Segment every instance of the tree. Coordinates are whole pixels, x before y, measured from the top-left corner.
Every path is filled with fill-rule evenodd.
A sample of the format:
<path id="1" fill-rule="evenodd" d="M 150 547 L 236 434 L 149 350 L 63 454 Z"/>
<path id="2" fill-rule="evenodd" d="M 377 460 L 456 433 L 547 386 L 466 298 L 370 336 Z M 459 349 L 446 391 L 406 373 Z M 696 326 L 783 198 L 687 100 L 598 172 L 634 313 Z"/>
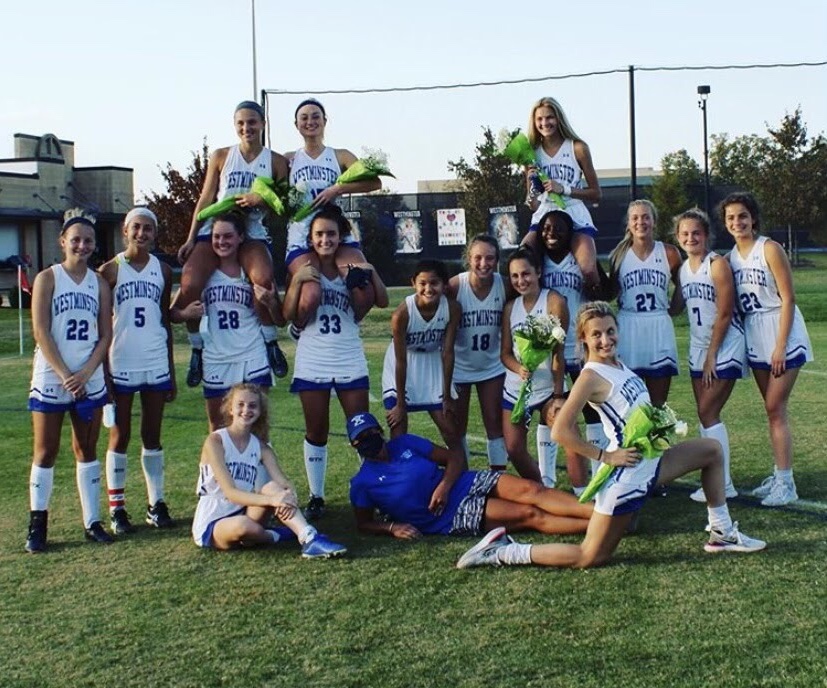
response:
<path id="1" fill-rule="evenodd" d="M 482 127 L 483 139 L 475 147 L 474 161 L 470 163 L 461 157 L 456 161 L 448 161 L 448 168 L 464 185 L 464 206 L 467 224 L 475 232 L 487 232 L 489 219 L 489 208 L 518 203 L 526 195 L 522 173 L 515 172 L 511 162 L 498 152 L 495 136 L 490 127 Z"/>
<path id="2" fill-rule="evenodd" d="M 688 153 L 684 148 L 664 155 L 661 161 L 662 175 L 656 178 L 652 185 L 651 194 L 651 199 L 658 210 L 658 221 L 656 231 L 657 238 L 661 240 L 670 240 L 672 231 L 672 218 L 698 202 L 694 192 L 703 181 L 702 175 L 699 165 Z"/>
<path id="3" fill-rule="evenodd" d="M 204 183 L 209 157 L 209 149 L 205 138 L 200 152 L 192 151 L 193 159 L 185 174 L 177 170 L 169 162 L 160 170 L 166 186 L 166 192 L 161 194 L 151 191 L 145 195 L 145 203 L 158 217 L 159 226 L 158 247 L 165 253 L 174 254 L 186 240 L 190 229 L 193 213 Z"/>

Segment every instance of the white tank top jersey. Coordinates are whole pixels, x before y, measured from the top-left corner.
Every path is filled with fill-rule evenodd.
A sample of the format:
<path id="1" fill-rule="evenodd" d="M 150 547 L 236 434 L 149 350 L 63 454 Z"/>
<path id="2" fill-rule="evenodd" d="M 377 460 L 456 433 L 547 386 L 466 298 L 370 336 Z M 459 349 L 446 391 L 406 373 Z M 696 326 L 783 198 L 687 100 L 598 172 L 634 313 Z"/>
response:
<path id="1" fill-rule="evenodd" d="M 428 322 L 423 318 L 415 302 L 415 295 L 409 295 L 405 301 L 409 317 L 406 335 L 406 344 L 408 352 L 431 352 L 441 350 L 450 316 L 447 297 L 441 296 L 439 304 L 433 317 Z"/>
<path id="2" fill-rule="evenodd" d="M 217 201 L 221 201 L 228 197 L 249 192 L 256 177 L 272 177 L 272 151 L 265 147 L 255 159 L 248 163 L 240 152 L 238 144 L 229 148 L 228 154 L 220 174 Z M 264 231 L 263 222 L 265 212 L 264 208 L 256 206 L 245 210 L 247 232 L 249 237 L 259 239 Z M 209 218 L 202 227 L 201 234 L 212 226 L 213 218 Z"/>
<path id="3" fill-rule="evenodd" d="M 556 154 L 552 156 L 545 152 L 542 146 L 538 146 L 535 151 L 538 167 L 547 175 L 550 180 L 563 184 L 567 184 L 574 188 L 581 189 L 584 185 L 582 171 L 575 156 L 572 139 L 565 139 Z"/>
<path id="4" fill-rule="evenodd" d="M 235 363 L 266 355 L 266 350 L 262 336 L 260 322 L 254 309 L 253 290 L 252 285 L 243 273 L 237 278 L 230 277 L 220 270 L 215 270 L 210 277 L 202 294 L 202 300 L 208 320 L 209 335 L 205 342 L 203 357 L 205 363 Z"/>
<path id="5" fill-rule="evenodd" d="M 697 271 L 693 273 L 687 259 L 682 265 L 680 271 L 680 282 L 682 294 L 686 305 L 690 329 L 690 346 L 707 349 L 711 340 L 713 326 L 717 318 L 717 307 L 716 302 L 717 292 L 712 279 L 711 272 L 712 259 L 716 254 L 710 252 L 703 260 Z M 743 331 L 740 316 L 735 312 L 730 327 Z"/>
<path id="6" fill-rule="evenodd" d="M 261 466 L 261 456 L 260 441 L 255 435 L 251 435 L 248 443 L 243 452 L 239 451 L 230 437 L 227 428 L 222 428 L 215 432 L 221 439 L 224 452 L 224 458 L 227 469 L 234 482 L 237 489 L 247 492 L 254 492 L 258 472 Z M 201 464 L 199 468 L 199 476 L 196 493 L 201 498 L 210 497 L 227 501 L 215 477 L 214 472 L 209 464 Z M 239 507 L 233 503 L 234 509 Z"/>
<path id="7" fill-rule="evenodd" d="M 109 353 L 110 369 L 119 372 L 141 372 L 162 367 L 168 357 L 167 340 L 167 331 L 162 322 L 161 301 L 165 284 L 160 262 L 156 257 L 151 255 L 148 262 L 140 272 L 131 265 L 122 252 L 116 256 L 117 278 L 113 294 L 113 338 Z"/>
<path id="8" fill-rule="evenodd" d="M 611 388 L 606 400 L 600 403 L 588 402 L 591 407 L 597 411 L 600 416 L 604 431 L 609 441 L 606 451 L 614 451 L 622 445 L 623 431 L 626 421 L 633 410 L 645 403 L 651 403 L 649 394 L 644 381 L 622 362 L 620 367 L 594 362 L 585 362 L 583 370 L 592 370 L 611 384 Z"/>
<path id="9" fill-rule="evenodd" d="M 664 244 L 656 240 L 653 250 L 645 260 L 640 260 L 630 248 L 621 262 L 618 278 L 619 282 L 618 304 L 622 310 L 641 314 L 669 311 L 668 287 L 670 278 L 669 264 Z"/>
<path id="10" fill-rule="evenodd" d="M 757 238 L 755 243 L 748 255 L 743 259 L 735 246 L 728 255 L 733 272 L 737 295 L 738 308 L 741 313 L 746 314 L 771 311 L 781 308 L 782 301 L 778 292 L 776 283 L 765 257 L 765 244 L 768 238 L 763 236 Z"/>
<path id="11" fill-rule="evenodd" d="M 72 371 L 77 371 L 88 361 L 98 340 L 99 286 L 97 274 L 89 268 L 80 284 L 76 284 L 60 264 L 50 266 L 54 277 L 54 289 L 50 305 L 51 319 L 50 333 L 66 366 Z M 36 347 L 33 372 L 36 376 L 52 369 L 39 347 Z"/>
<path id="12" fill-rule="evenodd" d="M 296 151 L 290 164 L 289 180 L 292 187 L 300 182 L 304 182 L 307 186 L 305 202 L 310 202 L 323 190 L 333 185 L 341 173 L 341 169 L 337 158 L 335 149 L 331 147 L 326 147 L 316 159 L 309 156 L 303 148 Z"/>
<path id="13" fill-rule="evenodd" d="M 565 298 L 569 314 L 569 321 L 565 344 L 565 358 L 568 364 L 577 360 L 576 347 L 576 317 L 582 301 L 583 277 L 582 272 L 573 254 L 568 253 L 560 263 L 555 263 L 547 254 L 544 258 L 543 272 L 541 282 L 543 287 L 547 289 L 553 289 L 559 293 Z"/>
<path id="14" fill-rule="evenodd" d="M 314 371 L 339 371 L 340 375 L 359 372 L 361 376 L 367 375 L 367 365 L 360 334 L 360 327 L 356 321 L 350 294 L 343 279 L 339 277 L 331 280 L 321 274 L 321 300 L 313 318 L 305 327 L 297 345 L 296 354 L 296 377 L 303 379 L 314 379 Z"/>
<path id="15" fill-rule="evenodd" d="M 457 294 L 457 301 L 462 309 L 462 316 L 459 323 L 455 344 L 454 382 L 463 383 L 487 380 L 502 374 L 504 370 L 500 356 L 502 310 L 505 304 L 505 291 L 501 275 L 494 273 L 494 280 L 487 296 L 481 300 L 475 295 L 470 283 L 470 273 L 464 272 L 458 275 L 459 283 Z"/>
<path id="16" fill-rule="evenodd" d="M 524 305 L 523 296 L 517 297 L 513 304 L 509 321 L 513 344 L 512 352 L 519 362 L 519 356 L 514 339 L 514 333 L 517 327 L 523 323 L 529 315 L 547 315 L 547 301 L 549 293 L 548 289 L 541 289 L 535 305 L 527 313 Z M 532 378 L 532 390 L 528 405 L 533 405 L 543 401 L 553 392 L 550 360 L 546 359 L 534 372 Z M 506 368 L 506 377 L 505 384 L 508 389 L 518 390 L 522 382 L 518 374 Z"/>

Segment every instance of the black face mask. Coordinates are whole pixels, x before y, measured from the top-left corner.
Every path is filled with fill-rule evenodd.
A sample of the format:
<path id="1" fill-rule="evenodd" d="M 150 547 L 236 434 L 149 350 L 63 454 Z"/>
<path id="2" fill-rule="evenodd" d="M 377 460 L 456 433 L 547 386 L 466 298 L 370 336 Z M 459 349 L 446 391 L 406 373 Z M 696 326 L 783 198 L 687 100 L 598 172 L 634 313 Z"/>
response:
<path id="1" fill-rule="evenodd" d="M 360 455 L 367 459 L 376 459 L 381 452 L 384 445 L 384 440 L 381 434 L 376 433 L 368 435 L 359 441 L 357 449 Z"/>

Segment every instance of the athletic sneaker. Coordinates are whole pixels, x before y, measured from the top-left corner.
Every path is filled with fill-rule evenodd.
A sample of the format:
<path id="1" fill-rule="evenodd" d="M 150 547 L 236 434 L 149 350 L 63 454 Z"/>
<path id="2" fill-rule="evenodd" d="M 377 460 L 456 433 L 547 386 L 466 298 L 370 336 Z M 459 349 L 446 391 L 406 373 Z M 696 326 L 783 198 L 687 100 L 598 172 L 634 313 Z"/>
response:
<path id="1" fill-rule="evenodd" d="M 767 497 L 772 490 L 775 480 L 775 475 L 773 474 L 763 480 L 759 486 L 752 490 L 752 496 L 762 499 Z"/>
<path id="2" fill-rule="evenodd" d="M 738 523 L 735 522 L 729 532 L 725 534 L 715 529 L 711 529 L 709 541 L 704 546 L 704 550 L 709 553 L 732 552 L 748 553 L 763 550 L 766 546 L 766 542 L 752 538 L 742 533 L 738 529 Z"/>
<path id="3" fill-rule="evenodd" d="M 352 265 L 349 266 L 346 278 L 346 289 L 351 290 L 359 288 L 363 288 L 370 284 L 372 279 L 372 270 L 358 267 Z"/>
<path id="4" fill-rule="evenodd" d="M 101 521 L 94 521 L 89 528 L 85 528 L 85 536 L 87 540 L 102 544 L 110 544 L 114 542 L 114 538 L 110 534 L 106 532 Z"/>
<path id="5" fill-rule="evenodd" d="M 30 518 L 27 537 L 25 545 L 25 550 L 31 553 L 41 553 L 46 550 L 48 511 L 44 510 L 35 510 L 30 512 Z"/>
<path id="6" fill-rule="evenodd" d="M 312 494 L 304 511 L 305 518 L 310 521 L 316 520 L 322 517 L 325 513 L 325 501 L 322 497 L 321 498 Z"/>
<path id="7" fill-rule="evenodd" d="M 463 569 L 472 567 L 485 565 L 500 566 L 502 565 L 498 557 L 498 550 L 514 542 L 506 533 L 505 527 L 498 527 L 487 533 L 477 544 L 462 555 L 455 566 L 459 569 Z"/>
<path id="8" fill-rule="evenodd" d="M 273 372 L 277 378 L 284 378 L 288 372 L 288 363 L 284 354 L 280 348 L 277 339 L 266 343 L 266 351 L 269 364 Z"/>
<path id="9" fill-rule="evenodd" d="M 798 499 L 795 483 L 791 480 L 789 482 L 784 480 L 776 479 L 769 494 L 761 501 L 761 506 L 772 507 L 783 506 L 792 503 Z"/>
<path id="10" fill-rule="evenodd" d="M 699 503 L 706 503 L 707 501 L 703 488 L 699 488 L 690 494 L 690 499 Z M 731 485 L 725 489 L 725 499 L 731 499 L 737 497 L 739 492 Z"/>
<path id="11" fill-rule="evenodd" d="M 325 559 L 342 555 L 347 551 L 346 547 L 340 544 L 331 541 L 323 534 L 317 533 L 314 537 L 302 546 L 302 557 L 308 559 L 320 558 Z"/>
<path id="12" fill-rule="evenodd" d="M 116 535 L 128 534 L 134 532 L 135 528 L 130 521 L 127 513 L 124 508 L 118 508 L 110 513 L 110 523 L 112 532 Z"/>
<path id="13" fill-rule="evenodd" d="M 147 524 L 160 529 L 166 529 L 175 527 L 175 522 L 170 516 L 166 503 L 162 500 L 158 500 L 154 505 L 148 506 L 145 520 Z"/>
<path id="14" fill-rule="evenodd" d="M 191 356 L 186 378 L 186 383 L 188 387 L 196 387 L 201 383 L 203 376 L 203 372 L 202 349 L 193 348 L 191 352 Z"/>

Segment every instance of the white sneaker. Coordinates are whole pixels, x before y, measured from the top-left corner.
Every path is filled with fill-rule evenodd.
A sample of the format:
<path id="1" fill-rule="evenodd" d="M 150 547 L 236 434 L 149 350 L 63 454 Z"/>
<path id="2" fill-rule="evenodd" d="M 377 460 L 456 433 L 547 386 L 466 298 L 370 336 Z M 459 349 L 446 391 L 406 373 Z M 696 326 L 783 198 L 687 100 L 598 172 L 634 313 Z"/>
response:
<path id="1" fill-rule="evenodd" d="M 736 521 L 729 532 L 725 534 L 715 529 L 711 529 L 709 541 L 704 546 L 704 550 L 709 553 L 732 552 L 748 553 L 763 550 L 766 546 L 766 542 L 745 535 L 738 530 L 738 524 Z"/>
<path id="2" fill-rule="evenodd" d="M 488 533 L 474 546 L 462 555 L 458 561 L 456 567 L 462 569 L 485 565 L 500 566 L 501 564 L 497 556 L 498 550 L 514 541 L 507 535 L 504 527 L 499 527 L 492 530 Z"/>
<path id="3" fill-rule="evenodd" d="M 699 503 L 706 503 L 707 501 L 703 488 L 699 488 L 690 494 L 690 499 Z M 727 500 L 738 496 L 738 492 L 731 483 L 725 490 L 725 496 Z"/>
<path id="4" fill-rule="evenodd" d="M 781 480 L 776 480 L 773 485 L 771 490 L 767 496 L 761 501 L 761 506 L 772 507 L 783 506 L 795 501 L 799 498 L 793 481 L 788 482 Z"/>
<path id="5" fill-rule="evenodd" d="M 761 484 L 752 491 L 752 496 L 762 499 L 769 496 L 775 482 L 775 475 L 773 474 L 764 479 Z"/>

